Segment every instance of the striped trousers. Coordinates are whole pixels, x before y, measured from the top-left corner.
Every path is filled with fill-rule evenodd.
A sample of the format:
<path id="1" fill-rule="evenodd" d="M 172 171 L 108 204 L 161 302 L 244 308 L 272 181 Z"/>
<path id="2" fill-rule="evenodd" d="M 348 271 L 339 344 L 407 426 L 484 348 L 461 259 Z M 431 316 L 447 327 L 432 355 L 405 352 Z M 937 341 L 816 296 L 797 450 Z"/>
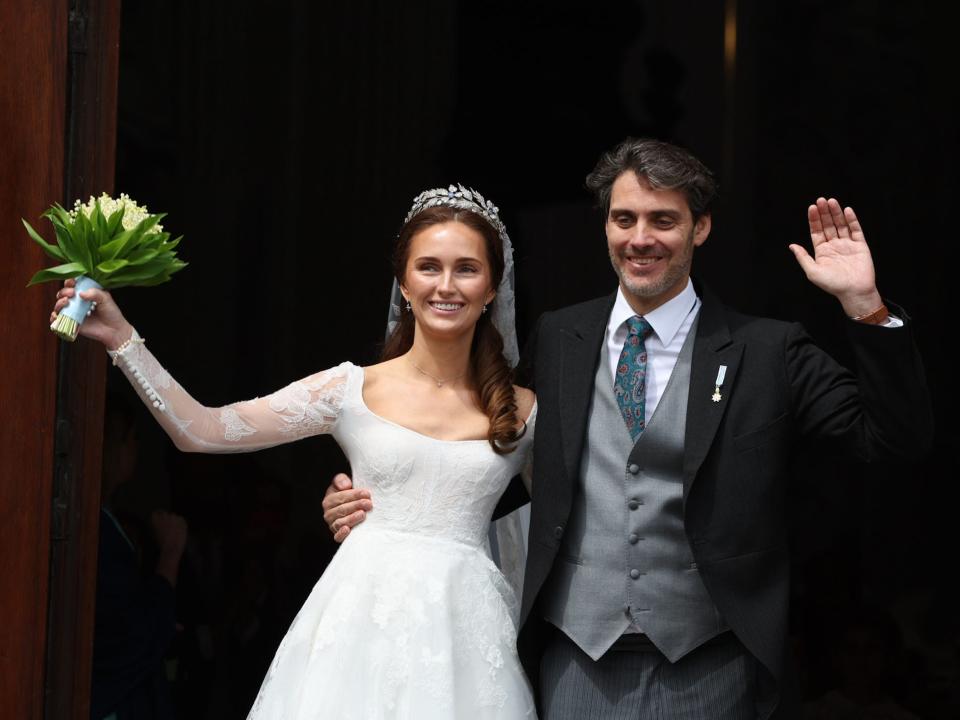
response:
<path id="1" fill-rule="evenodd" d="M 731 633 L 727 633 L 703 645 L 674 663 L 669 662 L 646 638 L 625 636 L 598 661 L 594 661 L 563 633 L 557 630 L 546 647 L 541 663 L 539 689 L 542 711 L 540 720 L 755 720 L 757 713 L 755 702 L 757 662 Z"/>

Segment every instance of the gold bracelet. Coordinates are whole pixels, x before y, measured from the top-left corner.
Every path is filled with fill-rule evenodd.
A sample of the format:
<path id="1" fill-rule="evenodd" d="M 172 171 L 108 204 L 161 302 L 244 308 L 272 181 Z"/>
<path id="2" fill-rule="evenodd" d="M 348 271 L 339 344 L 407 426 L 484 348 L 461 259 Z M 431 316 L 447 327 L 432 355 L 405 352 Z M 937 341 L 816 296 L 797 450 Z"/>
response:
<path id="1" fill-rule="evenodd" d="M 889 313 L 888 309 L 885 304 L 881 304 L 881 306 L 869 313 L 851 318 L 850 319 L 856 322 L 860 322 L 866 324 L 881 324 L 887 320 Z"/>

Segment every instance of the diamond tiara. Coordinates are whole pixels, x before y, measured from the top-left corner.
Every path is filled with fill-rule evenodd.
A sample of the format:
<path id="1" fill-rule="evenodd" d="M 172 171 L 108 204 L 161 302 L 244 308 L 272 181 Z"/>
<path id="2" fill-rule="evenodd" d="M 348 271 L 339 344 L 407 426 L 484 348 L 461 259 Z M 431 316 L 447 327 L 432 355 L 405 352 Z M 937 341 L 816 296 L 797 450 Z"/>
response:
<path id="1" fill-rule="evenodd" d="M 505 227 L 499 217 L 499 208 L 476 191 L 459 184 L 446 187 L 426 190 L 415 197 L 412 206 L 405 219 L 404 224 L 410 221 L 414 216 L 431 207 L 444 206 L 470 211 L 483 217 L 494 227 L 503 241 L 509 243 Z"/>

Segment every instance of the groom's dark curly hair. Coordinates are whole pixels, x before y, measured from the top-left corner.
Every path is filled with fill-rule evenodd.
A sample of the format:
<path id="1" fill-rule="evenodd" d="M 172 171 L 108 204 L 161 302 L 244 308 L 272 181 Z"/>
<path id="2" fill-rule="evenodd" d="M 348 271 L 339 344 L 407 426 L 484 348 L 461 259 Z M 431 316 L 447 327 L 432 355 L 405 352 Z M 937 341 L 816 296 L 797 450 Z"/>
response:
<path id="1" fill-rule="evenodd" d="M 626 172 L 634 172 L 638 178 L 644 178 L 654 190 L 678 190 L 685 195 L 694 221 L 708 213 L 718 194 L 718 184 L 712 172 L 699 160 L 688 151 L 680 147 L 664 141 L 647 138 L 627 138 L 613 149 L 603 154 L 594 169 L 586 178 L 586 186 L 594 194 L 597 206 L 606 216 L 609 210 L 612 187 L 617 178 Z"/>

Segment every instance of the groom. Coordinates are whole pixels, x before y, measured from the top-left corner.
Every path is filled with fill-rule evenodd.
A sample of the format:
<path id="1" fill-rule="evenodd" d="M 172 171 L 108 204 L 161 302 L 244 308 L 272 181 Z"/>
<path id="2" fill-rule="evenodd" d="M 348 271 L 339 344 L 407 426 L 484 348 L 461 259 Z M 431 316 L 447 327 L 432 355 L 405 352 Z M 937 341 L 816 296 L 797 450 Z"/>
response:
<path id="1" fill-rule="evenodd" d="M 602 157 L 587 182 L 605 213 L 608 250 L 620 283 L 614 294 L 541 316 L 521 360 L 538 397 L 531 526 L 521 614 L 520 651 L 546 720 L 637 718 L 764 718 L 781 715 L 787 624 L 788 568 L 784 508 L 790 461 L 799 443 L 815 442 L 865 460 L 923 452 L 931 435 L 931 414 L 921 365 L 904 312 L 889 313 L 876 288 L 872 260 L 854 212 L 821 198 L 807 210 L 814 255 L 795 245 L 789 246 L 809 280 L 841 302 L 857 366 L 856 376 L 835 363 L 796 325 L 738 314 L 689 277 L 693 253 L 709 236 L 716 186 L 711 172 L 686 151 L 662 141 L 629 139 Z M 371 504 L 340 475 L 324 503 L 326 520 L 341 538 Z"/>

